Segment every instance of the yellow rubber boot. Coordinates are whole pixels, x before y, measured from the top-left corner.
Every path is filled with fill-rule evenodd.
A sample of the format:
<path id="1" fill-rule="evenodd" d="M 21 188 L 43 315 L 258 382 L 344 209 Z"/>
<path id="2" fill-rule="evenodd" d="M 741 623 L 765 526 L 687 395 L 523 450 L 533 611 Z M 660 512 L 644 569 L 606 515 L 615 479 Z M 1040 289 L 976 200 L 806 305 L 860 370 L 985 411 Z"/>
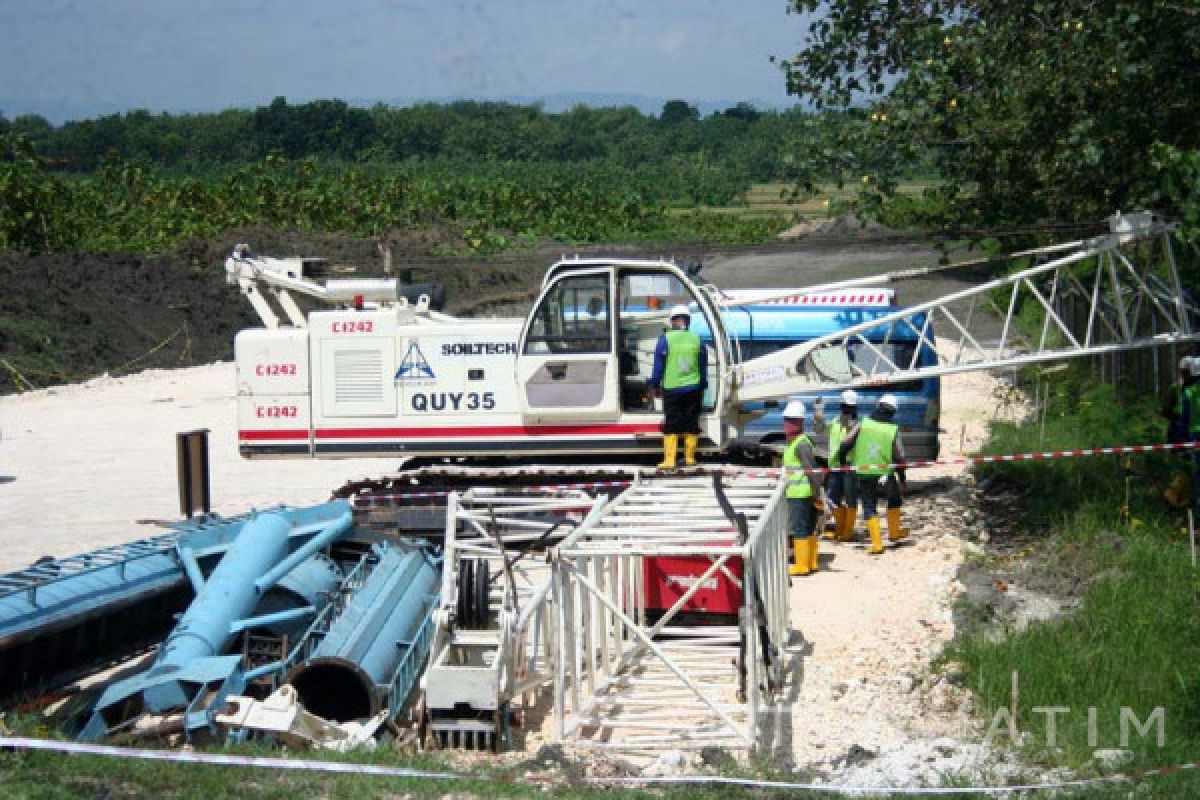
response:
<path id="1" fill-rule="evenodd" d="M 908 528 L 903 527 L 901 521 L 901 512 L 900 508 L 889 508 L 887 511 L 887 518 L 889 531 L 888 536 L 889 540 L 895 542 L 908 538 L 910 532 Z"/>
<path id="2" fill-rule="evenodd" d="M 696 455 L 699 439 L 699 434 L 684 434 L 684 441 L 685 452 L 684 461 L 685 466 L 691 467 L 696 465 Z"/>
<path id="3" fill-rule="evenodd" d="M 808 539 L 793 539 L 793 562 L 788 568 L 789 575 L 798 576 L 806 575 L 810 573 L 808 550 L 809 552 L 808 543 L 812 540 Z"/>
<path id="4" fill-rule="evenodd" d="M 678 434 L 665 434 L 663 437 L 663 444 L 664 456 L 662 461 L 657 465 L 658 469 L 674 469 L 676 466 L 676 455 L 678 439 Z"/>
<path id="5" fill-rule="evenodd" d="M 832 511 L 834 526 L 832 530 L 826 529 L 821 536 L 828 540 L 835 540 L 840 533 L 843 523 L 844 507 L 840 506 L 835 506 Z"/>
<path id="6" fill-rule="evenodd" d="M 857 515 L 857 507 L 844 507 L 843 516 L 843 524 L 839 531 L 838 538 L 838 542 L 849 542 L 853 540 L 854 536 L 854 531 Z"/>
<path id="7" fill-rule="evenodd" d="M 882 537 L 882 528 L 880 520 L 877 516 L 866 519 L 866 524 L 870 538 L 871 545 L 867 553 L 873 555 L 878 555 L 884 552 Z"/>
<path id="8" fill-rule="evenodd" d="M 808 561 L 810 572 L 814 573 L 818 572 L 819 537 L 814 535 L 808 539 Z"/>

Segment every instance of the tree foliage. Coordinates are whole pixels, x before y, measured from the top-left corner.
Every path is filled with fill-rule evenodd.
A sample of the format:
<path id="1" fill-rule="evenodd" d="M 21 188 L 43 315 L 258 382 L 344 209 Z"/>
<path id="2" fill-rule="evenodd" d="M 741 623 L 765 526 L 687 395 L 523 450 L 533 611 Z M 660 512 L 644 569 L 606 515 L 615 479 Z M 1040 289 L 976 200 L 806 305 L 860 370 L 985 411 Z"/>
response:
<path id="1" fill-rule="evenodd" d="M 1200 147 L 1200 8 L 1193 3 L 1158 0 L 1033 0 L 1016 4 L 985 0 L 791 0 L 790 11 L 815 12 L 803 50 L 784 64 L 789 90 L 825 109 L 859 109 L 864 125 L 841 130 L 868 195 L 877 200 L 892 193 L 897 175 L 927 153 L 945 182 L 929 199 L 927 224 L 1020 223 L 1042 220 L 1094 221 L 1114 211 L 1153 202 L 1170 214 L 1194 213 L 1195 191 L 1167 178 Z"/>
<path id="2" fill-rule="evenodd" d="M 552 238 L 573 241 L 637 238 L 755 241 L 773 235 L 786 221 L 778 217 L 751 219 L 729 214 L 681 213 L 680 209 L 733 204 L 756 181 L 827 180 L 836 161 L 822 156 L 840 126 L 861 124 L 852 114 L 758 111 L 745 102 L 705 118 L 684 101 L 668 101 L 658 119 L 629 108 L 579 108 L 553 115 L 533 106 L 470 102 L 400 108 L 355 108 L 335 99 L 292 105 L 281 97 L 258 109 L 175 115 L 138 111 L 55 125 L 33 115 L 0 122 L 0 246 L 28 251 L 81 249 L 157 252 L 191 236 L 207 237 L 233 227 L 249 225 L 350 232 L 367 236 L 404 228 L 444 224 L 460 234 L 465 247 L 480 252 L 504 247 L 515 238 Z"/>
<path id="3" fill-rule="evenodd" d="M 666 102 L 658 119 L 631 108 L 576 108 L 563 113 L 548 113 L 535 106 L 469 101 L 398 108 L 381 105 L 359 109 L 334 99 L 295 104 L 277 96 L 270 104 L 251 110 L 229 110 L 217 113 L 168 115 L 137 111 L 51 125 L 42 117 L 23 115 L 3 124 L 31 139 L 48 162 L 60 171 L 86 173 L 99 168 L 110 151 L 122 159 L 187 170 L 221 164 L 252 163 L 277 153 L 293 160 L 314 157 L 351 162 L 397 162 L 418 159 L 554 163 L 602 161 L 629 169 L 681 161 L 717 165 L 742 174 L 746 183 L 790 179 L 790 151 L 809 128 L 809 114 L 802 111 L 759 111 L 747 102 L 702 119 L 697 108 L 679 99 Z"/>

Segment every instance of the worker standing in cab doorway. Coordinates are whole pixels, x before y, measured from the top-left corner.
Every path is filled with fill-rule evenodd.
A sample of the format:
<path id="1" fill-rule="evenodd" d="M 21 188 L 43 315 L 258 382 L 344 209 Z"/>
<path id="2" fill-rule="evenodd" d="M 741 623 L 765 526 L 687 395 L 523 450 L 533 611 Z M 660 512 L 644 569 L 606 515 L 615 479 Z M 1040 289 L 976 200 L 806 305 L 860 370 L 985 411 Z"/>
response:
<path id="1" fill-rule="evenodd" d="M 846 390 L 841 395 L 839 416 L 829 425 L 828 438 L 829 466 L 832 470 L 826 480 L 834 523 L 833 533 L 826 536 L 841 542 L 852 541 L 856 519 L 856 474 L 851 468 L 838 471 L 839 467 L 849 466 L 839 458 L 839 449 L 846 436 L 858 423 L 858 394 L 853 390 Z"/>
<path id="2" fill-rule="evenodd" d="M 1191 381 L 1190 368 L 1193 358 L 1185 356 L 1180 359 L 1178 366 L 1178 380 L 1168 390 L 1163 399 L 1161 414 L 1167 421 L 1166 443 L 1175 444 L 1189 441 L 1190 435 L 1184 409 L 1184 399 L 1186 390 Z M 1188 477 L 1186 473 L 1175 474 L 1163 495 L 1168 504 L 1175 508 L 1185 508 L 1189 502 L 1190 496 Z"/>
<path id="3" fill-rule="evenodd" d="M 813 442 L 804 432 L 805 406 L 801 401 L 791 401 L 786 406 L 783 414 L 786 443 L 783 455 L 786 485 L 785 493 L 788 509 L 788 520 L 793 549 L 793 563 L 789 568 L 790 575 L 807 575 L 818 570 L 818 540 L 815 525 L 817 513 L 816 504 L 821 496 L 820 480 L 816 471 Z"/>
<path id="4" fill-rule="evenodd" d="M 877 555 L 883 552 L 882 527 L 877 514 L 878 494 L 882 480 L 887 496 L 889 539 L 894 542 L 906 538 L 910 532 L 902 527 L 900 515 L 902 489 L 906 488 L 906 480 L 903 466 L 905 458 L 898 426 L 894 421 L 897 405 L 897 398 L 891 393 L 882 396 L 872 414 L 850 430 L 838 449 L 838 458 L 844 463 L 854 463 L 857 477 L 857 487 L 871 543 L 868 554 Z"/>
<path id="5" fill-rule="evenodd" d="M 664 456 L 658 469 L 672 469 L 676 468 L 677 448 L 680 435 L 684 438 L 684 466 L 694 466 L 700 433 L 699 420 L 704 394 L 707 387 L 707 354 L 698 336 L 689 330 L 690 314 L 687 305 L 675 305 L 670 312 L 670 329 L 660 336 L 656 346 L 653 369 L 648 385 L 652 391 L 662 396 L 664 408 L 663 440 Z"/>

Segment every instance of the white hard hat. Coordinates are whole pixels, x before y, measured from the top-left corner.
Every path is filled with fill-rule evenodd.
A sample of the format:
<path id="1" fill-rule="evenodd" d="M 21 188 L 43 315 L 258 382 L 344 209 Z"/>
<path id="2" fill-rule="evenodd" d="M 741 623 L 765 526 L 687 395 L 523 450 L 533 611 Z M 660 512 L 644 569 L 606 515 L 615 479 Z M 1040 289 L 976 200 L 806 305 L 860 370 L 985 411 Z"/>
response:
<path id="1" fill-rule="evenodd" d="M 674 318 L 680 316 L 690 317 L 690 311 L 688 306 L 683 304 L 677 304 L 670 311 L 670 318 Z"/>
<path id="2" fill-rule="evenodd" d="M 894 410 L 898 409 L 898 402 L 895 395 L 890 393 L 882 396 L 879 401 L 879 405 Z"/>
<path id="3" fill-rule="evenodd" d="M 853 390 L 844 390 L 841 395 L 841 404 L 847 406 L 852 406 L 857 407 L 858 403 L 858 394 Z"/>
<path id="4" fill-rule="evenodd" d="M 1180 358 L 1178 365 L 1178 370 L 1181 372 L 1189 370 L 1191 365 L 1193 361 L 1193 358 L 1188 356 L 1184 356 Z"/>
<path id="5" fill-rule="evenodd" d="M 806 409 L 802 401 L 794 400 L 788 403 L 784 410 L 783 415 L 784 419 L 804 419 L 806 413 Z"/>
<path id="6" fill-rule="evenodd" d="M 1200 358 L 1194 357 L 1190 360 L 1189 367 L 1191 377 L 1200 377 Z"/>

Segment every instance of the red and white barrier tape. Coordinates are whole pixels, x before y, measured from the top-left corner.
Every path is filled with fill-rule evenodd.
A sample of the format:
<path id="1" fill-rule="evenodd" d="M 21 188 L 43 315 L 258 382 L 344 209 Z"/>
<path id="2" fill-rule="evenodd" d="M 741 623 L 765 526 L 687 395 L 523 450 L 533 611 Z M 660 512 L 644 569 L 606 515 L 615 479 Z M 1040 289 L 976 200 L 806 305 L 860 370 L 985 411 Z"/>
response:
<path id="1" fill-rule="evenodd" d="M 402 490 L 391 494 L 372 494 L 356 495 L 352 499 L 357 502 L 363 502 L 368 504 L 384 502 L 388 503 L 400 500 L 448 497 L 455 490 L 406 491 Z M 562 484 L 549 484 L 533 486 L 512 487 L 516 490 L 545 491 L 555 490 L 600 489 L 626 487 L 633 482 L 629 480 L 591 482 Z"/>
<path id="2" fill-rule="evenodd" d="M 429 771 L 394 766 L 302 759 L 245 756 L 230 754 L 132 748 L 21 737 L 0 736 L 0 751 L 42 751 L 78 755 L 165 762 L 363 775 L 390 778 L 413 778 L 433 780 L 494 781 L 493 777 L 460 773 Z M 1200 760 L 1183 764 L 1129 773 L 1071 780 L 988 787 L 845 787 L 836 785 L 747 779 L 717 776 L 693 776 L 592 779 L 586 783 L 601 786 L 628 785 L 719 785 L 844 795 L 989 795 L 1028 791 L 1047 791 L 1105 785 L 1133 783 L 1146 779 L 1200 768 Z"/>
<path id="3" fill-rule="evenodd" d="M 998 455 L 969 456 L 947 459 L 909 461 L 902 463 L 878 464 L 867 465 L 863 468 L 876 470 L 901 468 L 909 470 L 940 466 L 1022 462 L 1057 459 L 1145 453 L 1153 452 L 1194 450 L 1200 447 L 1200 442 L 1186 442 L 1120 446 Z M 447 497 L 451 490 L 431 491 L 402 491 L 387 495 L 370 494 L 354 496 L 354 500 L 365 504 L 390 503 L 402 500 Z M 628 486 L 633 482 L 628 480 L 607 481 L 515 487 L 532 491 L 615 488 Z M 781 468 L 764 469 L 754 468 L 723 467 L 724 472 L 749 477 L 779 477 L 785 470 Z M 856 471 L 858 466 L 851 465 L 838 467 L 819 467 L 809 471 L 818 474 Z"/>
<path id="4" fill-rule="evenodd" d="M 1070 458 L 1185 450 L 1200 448 L 1200 442 L 1187 442 L 1144 445 L 1134 445 L 1055 451 L 1047 451 L 1001 455 L 970 456 L 948 459 L 909 461 L 902 463 L 878 464 L 866 465 L 862 468 L 875 470 L 884 469 L 917 469 L 943 465 L 962 465 L 1018 462 Z M 759 470 L 735 470 L 730 471 L 753 477 L 767 477 L 779 475 L 783 470 L 779 469 Z M 853 471 L 860 468 L 854 465 L 836 467 L 816 468 L 810 471 L 818 474 Z"/>

